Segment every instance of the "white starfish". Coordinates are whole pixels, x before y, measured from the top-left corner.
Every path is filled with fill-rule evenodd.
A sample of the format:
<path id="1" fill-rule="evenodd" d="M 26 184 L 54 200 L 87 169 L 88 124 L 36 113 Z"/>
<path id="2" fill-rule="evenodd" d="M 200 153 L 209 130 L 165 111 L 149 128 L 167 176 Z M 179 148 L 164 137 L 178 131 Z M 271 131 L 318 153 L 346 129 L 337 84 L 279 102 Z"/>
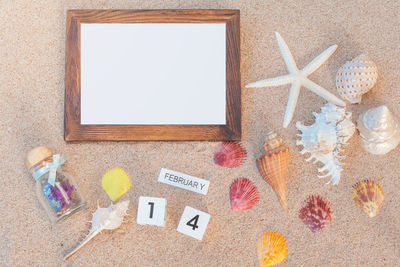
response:
<path id="1" fill-rule="evenodd" d="M 276 32 L 276 37 L 283 58 L 290 74 L 251 83 L 246 86 L 248 88 L 254 87 L 277 86 L 291 83 L 290 93 L 282 127 L 286 128 L 292 120 L 297 102 L 301 86 L 306 88 L 330 102 L 336 105 L 345 106 L 345 102 L 335 96 L 322 87 L 307 78 L 312 73 L 320 67 L 334 52 L 337 48 L 337 44 L 331 46 L 315 58 L 301 70 L 298 69 L 293 57 L 287 45 L 278 32 Z"/>

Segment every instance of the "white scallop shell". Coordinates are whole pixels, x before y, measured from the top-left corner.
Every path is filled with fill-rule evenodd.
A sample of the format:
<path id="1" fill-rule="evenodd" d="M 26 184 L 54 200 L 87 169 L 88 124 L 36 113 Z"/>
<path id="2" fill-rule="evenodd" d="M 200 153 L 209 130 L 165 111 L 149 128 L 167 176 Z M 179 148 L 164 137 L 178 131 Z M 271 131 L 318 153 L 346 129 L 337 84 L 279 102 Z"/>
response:
<path id="1" fill-rule="evenodd" d="M 360 133 L 362 144 L 365 150 L 373 154 L 377 154 L 382 155 L 387 153 L 397 147 L 400 141 L 400 133 L 399 124 L 398 120 L 394 117 L 385 104 L 376 108 L 370 109 L 365 112 L 366 113 L 360 115 L 357 123 L 357 127 Z"/>
<path id="2" fill-rule="evenodd" d="M 377 68 L 374 62 L 370 60 L 363 54 L 350 61 L 347 61 L 338 71 L 336 75 L 336 86 L 340 96 L 344 99 L 347 100 L 353 104 L 356 103 L 360 103 L 362 95 L 369 91 L 375 84 L 378 77 Z"/>
<path id="3" fill-rule="evenodd" d="M 319 176 L 320 178 L 332 176 L 330 181 L 334 186 L 339 182 L 343 164 L 339 161 L 345 158 L 341 154 L 343 151 L 342 146 L 346 145 L 348 140 L 355 133 L 355 125 L 350 121 L 351 113 L 328 102 L 324 107 L 321 108 L 321 113 L 312 112 L 315 118 L 315 122 L 311 126 L 306 126 L 299 122 L 296 123 L 296 127 L 303 133 L 297 135 L 301 137 L 301 139 L 296 141 L 296 144 L 304 147 L 300 152 L 301 154 L 310 153 L 310 157 L 305 160 L 309 161 L 314 160 L 313 163 L 320 162 L 324 165 L 317 171 L 324 174 Z"/>

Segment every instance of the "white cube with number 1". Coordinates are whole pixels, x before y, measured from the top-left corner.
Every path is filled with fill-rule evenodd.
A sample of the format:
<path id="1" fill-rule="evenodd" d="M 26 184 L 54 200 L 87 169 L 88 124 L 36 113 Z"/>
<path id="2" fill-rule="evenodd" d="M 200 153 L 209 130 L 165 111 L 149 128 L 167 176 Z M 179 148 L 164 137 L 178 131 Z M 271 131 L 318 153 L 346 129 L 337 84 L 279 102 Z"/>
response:
<path id="1" fill-rule="evenodd" d="M 139 199 L 137 218 L 137 223 L 143 225 L 149 225 L 164 226 L 165 224 L 166 199 L 162 198 L 148 197 L 141 196 Z"/>
<path id="2" fill-rule="evenodd" d="M 210 214 L 206 213 L 190 207 L 186 206 L 182 215 L 178 226 L 177 231 L 202 241 L 202 239 L 208 224 L 210 218 Z"/>

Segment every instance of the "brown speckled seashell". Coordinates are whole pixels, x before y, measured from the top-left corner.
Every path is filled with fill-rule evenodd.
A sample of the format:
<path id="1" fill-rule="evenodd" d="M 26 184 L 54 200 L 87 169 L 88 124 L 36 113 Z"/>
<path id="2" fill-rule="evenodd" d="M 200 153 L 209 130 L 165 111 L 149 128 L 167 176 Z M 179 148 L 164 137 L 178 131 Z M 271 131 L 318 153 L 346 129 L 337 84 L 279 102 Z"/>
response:
<path id="1" fill-rule="evenodd" d="M 313 233 L 317 233 L 321 232 L 328 226 L 332 219 L 332 211 L 330 207 L 330 203 L 321 197 L 317 195 L 312 195 L 306 199 L 304 207 L 300 209 L 299 213 L 299 217 L 304 223 Z"/>
<path id="2" fill-rule="evenodd" d="M 365 180 L 358 183 L 353 186 L 353 200 L 356 205 L 371 218 L 379 214 L 380 207 L 384 200 L 384 192 L 381 186 L 377 182 L 368 180 Z"/>
<path id="3" fill-rule="evenodd" d="M 350 61 L 348 61 L 341 67 L 339 69 L 336 75 L 336 86 L 340 96 L 344 99 L 349 101 L 352 104 L 361 102 L 362 95 L 364 94 L 373 88 L 377 80 L 378 76 L 377 67 L 374 62 L 369 59 L 366 55 L 363 54 Z"/>
<path id="4" fill-rule="evenodd" d="M 230 189 L 230 197 L 231 209 L 234 211 L 240 211 L 252 208 L 259 200 L 259 194 L 257 189 L 249 179 L 242 177 L 237 179 L 231 184 Z"/>
<path id="5" fill-rule="evenodd" d="M 214 153 L 214 163 L 221 166 L 231 168 L 240 166 L 244 161 L 247 155 L 247 153 L 244 147 L 238 142 L 233 141 L 229 141 L 227 142 L 223 142 L 223 143 L 219 145 Z"/>

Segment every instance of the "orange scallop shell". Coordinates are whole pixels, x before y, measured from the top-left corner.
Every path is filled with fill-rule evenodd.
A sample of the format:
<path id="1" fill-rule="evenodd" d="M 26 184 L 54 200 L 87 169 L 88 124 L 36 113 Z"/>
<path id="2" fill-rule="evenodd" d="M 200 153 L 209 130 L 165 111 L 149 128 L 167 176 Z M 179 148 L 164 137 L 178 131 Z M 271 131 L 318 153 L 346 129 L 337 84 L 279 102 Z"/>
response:
<path id="1" fill-rule="evenodd" d="M 380 208 L 384 200 L 384 192 L 381 186 L 377 182 L 368 180 L 364 180 L 354 185 L 352 190 L 353 194 L 353 200 L 356 205 L 371 218 L 379 214 Z"/>
<path id="2" fill-rule="evenodd" d="M 252 208 L 259 200 L 259 194 L 257 189 L 249 179 L 242 177 L 237 179 L 231 184 L 230 189 L 230 197 L 231 209 L 234 211 L 240 211 Z"/>
<path id="3" fill-rule="evenodd" d="M 230 142 L 224 142 L 219 146 L 217 148 L 215 152 L 214 153 L 214 163 L 221 166 L 231 168 L 240 166 L 244 161 L 247 155 L 247 153 L 245 149 L 240 143 L 232 141 L 228 141 Z"/>
<path id="4" fill-rule="evenodd" d="M 280 232 L 276 232 L 268 230 L 264 232 L 263 236 L 259 240 L 257 246 L 257 253 L 259 261 L 260 267 L 265 267 L 274 265 L 280 263 L 284 261 L 287 255 L 288 249 L 286 243 L 285 237 Z"/>

